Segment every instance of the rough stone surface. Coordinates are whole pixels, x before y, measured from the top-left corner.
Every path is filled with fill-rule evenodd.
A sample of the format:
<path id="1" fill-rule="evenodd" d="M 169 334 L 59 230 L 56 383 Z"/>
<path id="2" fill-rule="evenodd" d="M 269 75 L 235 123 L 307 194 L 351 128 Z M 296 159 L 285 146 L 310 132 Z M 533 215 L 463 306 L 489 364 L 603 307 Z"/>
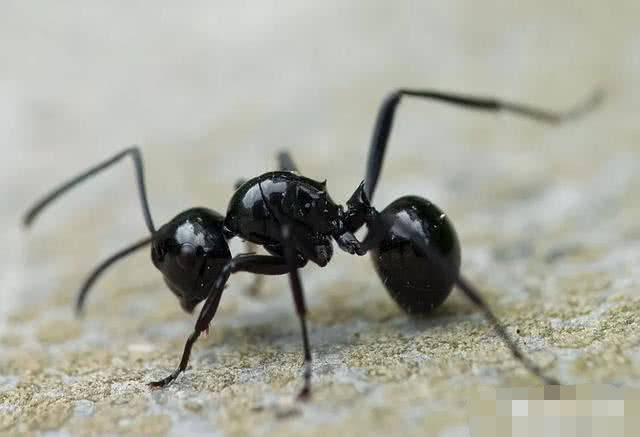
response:
<path id="1" fill-rule="evenodd" d="M 407 318 L 388 297 L 368 260 L 339 253 L 328 267 L 304 269 L 314 358 L 313 399 L 306 403 L 294 402 L 301 383 L 301 341 L 286 278 L 267 278 L 256 298 L 247 292 L 251 277 L 233 276 L 209 335 L 197 342 L 189 370 L 166 390 L 150 390 L 145 383 L 166 375 L 176 364 L 195 317 L 183 314 L 150 262 L 148 253 L 137 254 L 106 272 L 89 297 L 86 318 L 75 319 L 70 308 L 78 286 L 96 262 L 145 233 L 129 164 L 114 169 L 59 201 L 27 233 L 19 227 L 20 213 L 48 188 L 129 144 L 142 144 L 149 194 L 156 223 L 164 222 L 182 209 L 202 203 L 223 212 L 235 181 L 273 168 L 277 149 L 287 147 L 308 177 L 326 179 L 333 199 L 346 199 L 362 178 L 366 149 L 376 108 L 385 93 L 398 86 L 422 86 L 503 97 L 553 108 L 566 108 L 600 85 L 609 92 L 604 106 L 580 120 L 554 127 L 510 117 L 471 113 L 425 102 L 405 101 L 398 116 L 375 204 L 381 207 L 403 194 L 414 193 L 430 198 L 447 212 L 456 225 L 463 248 L 463 273 L 478 285 L 510 333 L 532 359 L 565 384 L 607 383 L 632 388 L 640 386 L 640 132 L 637 118 L 640 63 L 635 1 L 566 3 L 417 2 L 341 2 L 338 8 L 315 2 L 260 3 L 239 7 L 227 2 L 149 10 L 147 5 L 87 7 L 84 2 L 39 6 L 8 1 L 0 18 L 0 113 L 2 250 L 0 254 L 0 435 L 284 435 L 332 435 L 340 433 L 468 435 L 470 399 L 481 397 L 486 387 L 530 387 L 539 384 L 509 354 L 477 309 L 456 293 L 427 319 Z"/>

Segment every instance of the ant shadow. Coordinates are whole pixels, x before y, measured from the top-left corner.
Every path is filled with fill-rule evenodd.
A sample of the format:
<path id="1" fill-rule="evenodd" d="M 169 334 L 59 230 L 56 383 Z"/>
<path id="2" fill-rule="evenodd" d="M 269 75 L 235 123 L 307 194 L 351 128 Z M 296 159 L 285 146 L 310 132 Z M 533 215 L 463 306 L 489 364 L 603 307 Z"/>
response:
<path id="1" fill-rule="evenodd" d="M 352 289 L 343 296 L 336 298 L 335 284 L 330 288 L 334 291 L 320 289 L 312 290 L 313 295 L 323 297 L 310 303 L 308 316 L 312 349 L 317 358 L 374 341 L 380 336 L 395 338 L 400 337 L 408 338 L 425 335 L 431 330 L 451 330 L 463 320 L 482 318 L 482 314 L 460 296 L 452 296 L 442 305 L 425 315 L 407 314 L 382 290 L 365 299 L 370 286 L 351 283 Z M 220 366 L 220 361 L 251 353 L 273 356 L 283 352 L 302 353 L 298 320 L 291 306 L 288 294 L 283 291 L 281 296 L 261 302 L 257 308 L 247 308 L 237 302 L 230 304 L 238 307 L 233 315 L 225 314 L 224 300 L 220 312 L 212 324 L 212 328 L 218 337 L 203 344 L 198 361 L 204 364 L 216 362 Z"/>

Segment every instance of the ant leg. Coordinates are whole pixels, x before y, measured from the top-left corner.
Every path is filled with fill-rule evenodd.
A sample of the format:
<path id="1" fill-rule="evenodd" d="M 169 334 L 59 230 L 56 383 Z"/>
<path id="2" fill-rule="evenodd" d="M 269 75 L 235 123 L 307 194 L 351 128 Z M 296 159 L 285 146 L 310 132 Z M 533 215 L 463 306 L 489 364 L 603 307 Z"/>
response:
<path id="1" fill-rule="evenodd" d="M 151 238 L 147 237 L 119 251 L 108 258 L 96 267 L 83 284 L 78 294 L 76 301 L 76 314 L 80 315 L 84 307 L 84 302 L 87 294 L 97 279 L 101 276 L 104 271 L 114 263 L 141 248 L 145 246 L 151 242 Z"/>
<path id="2" fill-rule="evenodd" d="M 256 275 L 253 279 L 252 283 L 248 288 L 249 295 L 253 297 L 257 297 L 260 293 L 260 289 L 264 281 L 264 275 Z M 257 251 L 259 246 L 257 244 L 247 241 L 246 246 L 247 253 L 251 254 L 255 254 Z"/>
<path id="3" fill-rule="evenodd" d="M 297 257 L 291 233 L 291 228 L 287 225 L 283 225 L 282 228 L 283 247 L 289 271 L 289 279 L 297 314 L 300 321 L 303 341 L 304 357 L 304 384 L 302 389 L 298 395 L 298 399 L 303 400 L 309 399 L 311 392 L 312 359 L 306 323 L 306 317 L 307 311 L 305 303 L 303 289 L 296 263 Z"/>
<path id="4" fill-rule="evenodd" d="M 365 193 L 370 202 L 373 197 L 381 169 L 385 150 L 392 127 L 396 109 L 403 96 L 409 96 L 432 99 L 472 109 L 496 112 L 504 111 L 509 113 L 534 119 L 538 121 L 554 124 L 579 117 L 595 108 L 602 100 L 604 96 L 603 90 L 598 90 L 592 94 L 588 100 L 565 112 L 554 112 L 518 103 L 509 102 L 491 98 L 482 98 L 460 95 L 429 90 L 400 89 L 393 92 L 386 97 L 379 108 L 370 144 L 365 183 Z"/>
<path id="5" fill-rule="evenodd" d="M 257 275 L 253 280 L 252 284 L 248 288 L 249 295 L 253 297 L 258 296 L 260 288 L 263 282 L 263 276 Z M 252 254 L 257 251 L 258 246 L 254 243 L 247 241 L 246 244 L 246 249 L 247 253 Z M 234 183 L 234 189 L 236 190 L 248 180 L 241 178 Z"/>
<path id="6" fill-rule="evenodd" d="M 465 278 L 461 275 L 459 275 L 456 282 L 457 286 L 464 294 L 470 300 L 484 312 L 485 316 L 494 327 L 504 342 L 510 350 L 513 356 L 525 366 L 530 373 L 539 378 L 547 385 L 561 385 L 557 379 L 543 374 L 542 369 L 523 353 L 506 331 L 504 327 L 493 313 L 488 305 L 482 297 L 478 289 L 474 286 Z"/>
<path id="7" fill-rule="evenodd" d="M 202 332 L 208 328 L 208 324 L 202 329 L 198 329 L 198 324 L 203 317 L 203 315 L 211 320 L 217 310 L 220 300 L 222 294 L 222 290 L 215 290 L 215 293 L 210 294 L 207 299 L 200 314 L 194 331 L 188 338 L 185 344 L 181 360 L 178 367 L 169 375 L 161 380 L 153 381 L 148 384 L 151 387 L 161 388 L 167 385 L 177 378 L 186 368 L 188 364 L 192 347 Z"/>
<path id="8" fill-rule="evenodd" d="M 256 275 L 252 283 L 248 288 L 249 295 L 253 297 L 257 297 L 264 278 L 260 275 Z M 246 244 L 246 249 L 247 253 L 255 253 L 258 246 L 254 243 L 247 241 Z M 234 183 L 234 189 L 236 190 L 248 180 L 241 178 Z"/>
<path id="9" fill-rule="evenodd" d="M 394 225 L 399 226 L 407 237 L 415 244 L 414 248 L 431 262 L 435 267 L 439 269 L 447 275 L 456 277 L 455 283 L 468 299 L 480 309 L 509 349 L 514 357 L 525 366 L 530 373 L 539 378 L 547 385 L 560 385 L 559 381 L 552 377 L 544 375 L 541 368 L 525 355 L 509 335 L 504 327 L 481 296 L 481 292 L 466 279 L 461 275 L 457 274 L 455 267 L 448 262 L 432 247 L 424 241 L 418 233 L 411 227 L 401 221 L 396 221 L 393 217 L 382 214 L 378 214 L 378 225 L 374 225 L 372 232 L 376 234 L 389 229 Z M 372 241 L 378 238 L 375 234 Z M 368 234 L 365 243 L 370 238 Z"/>
<path id="10" fill-rule="evenodd" d="M 148 204 L 144 181 L 143 164 L 140 151 L 137 146 L 133 146 L 124 150 L 103 162 L 93 167 L 60 186 L 44 197 L 28 210 L 23 219 L 24 226 L 29 226 L 42 211 L 47 206 L 53 201 L 70 189 L 80 183 L 121 160 L 124 157 L 130 155 L 134 162 L 136 174 L 137 185 L 142 209 L 147 227 L 152 235 L 155 231 Z"/>
<path id="11" fill-rule="evenodd" d="M 212 320 L 217 310 L 226 282 L 231 274 L 240 271 L 266 275 L 280 275 L 289 273 L 290 268 L 285 259 L 281 257 L 262 255 L 238 255 L 227 263 L 214 283 L 197 319 L 193 333 L 189 336 L 185 344 L 181 360 L 176 370 L 163 379 L 149 383 L 150 387 L 164 387 L 178 377 L 186 368 L 188 364 L 192 347 L 202 332 L 207 331 Z"/>
<path id="12" fill-rule="evenodd" d="M 294 225 L 289 223 L 289 219 L 276 208 L 268 208 L 281 225 L 282 248 L 289 270 L 290 283 L 297 314 L 300 321 L 303 340 L 304 356 L 304 385 L 297 398 L 306 401 L 310 396 L 310 384 L 312 369 L 311 364 L 312 358 L 311 354 L 306 323 L 306 308 L 302 284 L 298 272 L 299 264 L 304 263 L 309 259 L 321 266 L 326 265 L 332 256 L 332 244 L 320 247 L 314 247 L 308 238 L 296 238 L 292 231 Z M 259 184 L 260 191 L 266 205 L 268 205 L 262 188 Z M 298 231 L 300 236 L 306 234 Z"/>
<path id="13" fill-rule="evenodd" d="M 278 157 L 279 170 L 286 171 L 299 172 L 299 171 L 288 151 L 282 151 L 278 153 L 277 159 Z"/>
<path id="14" fill-rule="evenodd" d="M 270 244 L 262 246 L 267 252 L 276 257 L 280 257 L 284 258 L 284 250 L 281 244 Z M 256 275 L 252 284 L 249 288 L 249 293 L 253 296 L 257 296 L 260 292 L 260 287 L 264 280 L 264 275 Z M 301 268 L 305 266 L 308 260 L 303 254 L 297 254 L 297 267 Z M 248 254 L 255 254 L 259 245 L 251 242 L 246 242 L 247 250 Z M 311 253 L 312 257 L 316 254 Z"/>

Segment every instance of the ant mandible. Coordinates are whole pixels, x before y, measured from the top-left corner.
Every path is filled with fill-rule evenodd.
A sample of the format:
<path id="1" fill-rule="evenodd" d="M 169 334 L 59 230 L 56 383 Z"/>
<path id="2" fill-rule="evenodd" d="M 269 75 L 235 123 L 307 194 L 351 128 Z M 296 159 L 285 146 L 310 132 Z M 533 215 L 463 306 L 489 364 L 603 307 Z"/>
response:
<path id="1" fill-rule="evenodd" d="M 323 267 L 332 259 L 334 240 L 340 249 L 351 254 L 363 255 L 370 252 L 377 272 L 392 298 L 408 313 L 423 314 L 441 305 L 455 285 L 482 311 L 517 360 L 546 384 L 558 384 L 556 379 L 544 375 L 539 367 L 523 354 L 485 302 L 477 288 L 460 274 L 460 248 L 457 235 L 447 216 L 434 204 L 419 196 L 405 196 L 396 200 L 380 212 L 371 205 L 396 109 L 402 97 L 409 96 L 437 100 L 468 108 L 497 112 L 503 111 L 553 124 L 581 115 L 593 108 L 601 99 L 601 93 L 595 93 L 588 101 L 565 113 L 558 113 L 496 99 L 471 97 L 429 90 L 399 89 L 386 97 L 380 106 L 372 135 L 365 177 L 344 207 L 335 203 L 327 193 L 326 182 L 318 182 L 301 175 L 289 154 L 285 151 L 279 154 L 279 170 L 237 183 L 225 216 L 206 208 L 194 208 L 186 210 L 158 229 L 154 225 L 147 201 L 141 153 L 137 147 L 130 147 L 72 179 L 49 194 L 29 209 L 24 218 L 24 225 L 29 226 L 45 207 L 69 189 L 128 156 L 133 159 L 142 209 L 150 235 L 114 254 L 98 266 L 86 280 L 77 296 L 76 311 L 80 313 L 89 290 L 99 276 L 113 263 L 150 243 L 152 262 L 162 273 L 167 286 L 178 298 L 183 309 L 191 313 L 199 302 L 205 301 L 192 334 L 188 337 L 178 368 L 166 378 L 149 383 L 153 387 L 164 387 L 186 369 L 193 344 L 203 332 L 207 331 L 216 311 L 229 276 L 236 272 L 248 272 L 260 275 L 288 275 L 296 311 L 301 325 L 304 355 L 304 385 L 298 397 L 306 398 L 310 395 L 311 355 L 306 323 L 307 312 L 302 285 L 298 271 L 309 261 Z M 227 242 L 236 236 L 252 244 L 262 246 L 270 255 L 242 254 L 232 257 Z M 366 224 L 368 230 L 362 242 L 353 235 Z"/>

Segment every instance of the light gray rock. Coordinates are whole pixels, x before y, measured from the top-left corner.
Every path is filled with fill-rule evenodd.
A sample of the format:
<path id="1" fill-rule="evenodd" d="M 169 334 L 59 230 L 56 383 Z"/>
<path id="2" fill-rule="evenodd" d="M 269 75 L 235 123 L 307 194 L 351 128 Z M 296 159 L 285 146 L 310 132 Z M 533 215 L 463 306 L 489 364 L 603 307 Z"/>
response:
<path id="1" fill-rule="evenodd" d="M 551 108 L 566 109 L 600 85 L 609 92 L 604 106 L 580 120 L 554 127 L 508 117 L 471 113 L 425 102 L 403 101 L 388 152 L 376 203 L 380 208 L 402 194 L 414 193 L 431 199 L 449 213 L 461 237 L 464 274 L 478 285 L 512 336 L 535 362 L 566 384 L 603 383 L 637 389 L 640 379 L 640 163 L 637 97 L 640 47 L 634 1 L 583 4 L 578 19 L 573 6 L 550 2 L 464 2 L 348 2 L 334 7 L 316 2 L 285 2 L 239 6 L 217 2 L 182 8 L 165 1 L 163 7 L 69 4 L 50 6 L 5 2 L 0 20 L 0 155 L 2 248 L 0 255 L 0 435 L 160 435 L 333 434 L 468 435 L 473 400 L 514 386 L 512 394 L 538 384 L 507 351 L 478 311 L 456 293 L 427 319 L 410 319 L 387 296 L 367 259 L 338 254 L 328 267 L 304 269 L 314 358 L 313 399 L 307 403 L 294 402 L 301 382 L 301 341 L 286 278 L 267 278 L 258 297 L 247 294 L 250 276 L 236 275 L 230 282 L 209 336 L 197 342 L 189 370 L 166 390 L 150 390 L 145 383 L 168 374 L 176 364 L 196 316 L 184 315 L 144 252 L 116 265 L 98 282 L 89 299 L 85 318 L 75 319 L 70 309 L 78 286 L 98 261 L 145 234 L 129 163 L 113 169 L 63 199 L 43 215 L 28 233 L 19 228 L 20 213 L 48 188 L 131 143 L 142 144 L 152 213 L 159 224 L 189 206 L 206 205 L 224 212 L 235 181 L 273 168 L 277 150 L 287 147 L 307 176 L 327 181 L 333 199 L 345 201 L 363 176 L 365 154 L 377 106 L 387 91 L 399 86 L 420 86 L 502 97 Z"/>

